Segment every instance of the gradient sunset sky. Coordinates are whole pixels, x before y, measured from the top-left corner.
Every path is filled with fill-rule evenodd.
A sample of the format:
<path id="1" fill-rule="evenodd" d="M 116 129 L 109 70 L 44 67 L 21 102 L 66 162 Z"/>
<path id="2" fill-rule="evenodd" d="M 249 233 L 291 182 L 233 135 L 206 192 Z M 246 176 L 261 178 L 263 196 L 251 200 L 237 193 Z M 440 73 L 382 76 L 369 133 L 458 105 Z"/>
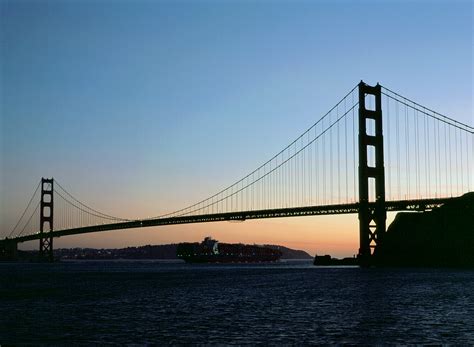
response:
<path id="1" fill-rule="evenodd" d="M 80 200 L 105 213 L 132 218 L 152 216 L 174 210 L 206 197 L 244 176 L 278 152 L 318 119 L 361 79 L 371 84 L 379 82 L 438 111 L 470 125 L 474 124 L 473 101 L 473 1 L 86 1 L 1 1 L 0 196 L 0 236 L 4 237 L 15 223 L 41 177 L 54 177 Z M 200 240 L 207 235 L 228 242 L 281 244 L 315 253 L 350 257 L 358 251 L 358 221 L 356 215 L 186 225 L 111 232 L 62 238 L 55 241 L 55 247 L 116 247 Z M 22 247 L 38 247 L 36 242 Z"/>

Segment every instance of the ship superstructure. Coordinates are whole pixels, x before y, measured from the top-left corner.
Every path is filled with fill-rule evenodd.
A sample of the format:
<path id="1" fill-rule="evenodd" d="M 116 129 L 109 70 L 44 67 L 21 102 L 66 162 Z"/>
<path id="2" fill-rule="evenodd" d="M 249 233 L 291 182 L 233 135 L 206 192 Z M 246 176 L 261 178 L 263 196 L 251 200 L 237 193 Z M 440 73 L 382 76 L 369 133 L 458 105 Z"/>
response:
<path id="1" fill-rule="evenodd" d="M 210 237 L 206 237 L 201 243 L 179 243 L 177 249 L 177 257 L 189 263 L 246 263 L 269 262 L 278 261 L 282 254 L 280 251 L 267 247 L 256 245 L 235 244 L 221 243 L 215 240 Z"/>

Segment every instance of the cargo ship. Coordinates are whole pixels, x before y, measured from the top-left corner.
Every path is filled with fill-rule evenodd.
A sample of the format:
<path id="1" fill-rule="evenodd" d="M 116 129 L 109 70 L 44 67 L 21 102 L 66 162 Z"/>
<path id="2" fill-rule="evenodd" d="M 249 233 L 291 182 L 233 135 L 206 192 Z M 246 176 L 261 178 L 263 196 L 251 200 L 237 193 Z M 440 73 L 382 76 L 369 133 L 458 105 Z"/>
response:
<path id="1" fill-rule="evenodd" d="M 235 244 L 221 243 L 215 240 L 210 237 L 206 237 L 201 243 L 180 243 L 177 247 L 177 257 L 188 263 L 247 263 L 270 262 L 278 261 L 283 254 L 278 250 L 267 247 L 256 245 Z"/>

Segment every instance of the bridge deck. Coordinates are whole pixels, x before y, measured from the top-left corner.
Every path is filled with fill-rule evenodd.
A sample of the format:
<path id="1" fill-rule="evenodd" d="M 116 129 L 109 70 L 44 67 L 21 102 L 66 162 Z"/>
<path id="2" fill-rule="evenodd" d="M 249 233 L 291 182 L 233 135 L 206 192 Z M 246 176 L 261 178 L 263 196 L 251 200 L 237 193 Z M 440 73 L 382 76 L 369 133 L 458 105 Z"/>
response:
<path id="1" fill-rule="evenodd" d="M 243 221 L 253 219 L 257 219 L 322 215 L 351 214 L 358 213 L 359 203 L 351 203 L 349 204 L 329 205 L 292 208 L 287 208 L 264 210 L 247 211 L 227 213 L 220 213 L 191 216 L 183 216 L 164 218 L 146 219 L 98 225 L 69 229 L 52 231 L 51 236 L 57 237 L 105 231 L 126 229 L 158 226 L 195 223 L 231 221 Z M 387 211 L 421 211 L 428 210 L 440 206 L 453 198 L 438 198 L 436 199 L 430 199 L 391 201 L 385 203 Z M 50 233 L 45 233 L 42 235 L 39 233 L 8 239 L 0 240 L 0 243 L 11 242 L 23 242 L 39 239 L 46 234 L 50 235 Z M 368 205 L 374 205 L 373 202 Z"/>

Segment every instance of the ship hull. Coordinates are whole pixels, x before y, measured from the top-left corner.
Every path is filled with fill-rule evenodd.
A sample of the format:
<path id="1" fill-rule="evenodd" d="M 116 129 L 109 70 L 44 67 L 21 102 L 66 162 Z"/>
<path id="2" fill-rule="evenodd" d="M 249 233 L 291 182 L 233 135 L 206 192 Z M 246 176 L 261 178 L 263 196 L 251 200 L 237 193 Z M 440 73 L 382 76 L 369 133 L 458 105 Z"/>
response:
<path id="1" fill-rule="evenodd" d="M 265 263 L 278 261 L 282 254 L 281 251 L 262 246 L 252 245 L 236 244 L 220 243 L 207 237 L 202 243 L 180 243 L 177 247 L 177 257 L 188 263 Z"/>
<path id="2" fill-rule="evenodd" d="M 196 255 L 198 256 L 180 257 L 187 263 L 265 263 L 274 262 L 278 261 L 280 257 L 279 255 L 263 257 L 254 257 L 224 256 L 220 256 L 208 255 L 210 256 L 202 255 Z"/>

